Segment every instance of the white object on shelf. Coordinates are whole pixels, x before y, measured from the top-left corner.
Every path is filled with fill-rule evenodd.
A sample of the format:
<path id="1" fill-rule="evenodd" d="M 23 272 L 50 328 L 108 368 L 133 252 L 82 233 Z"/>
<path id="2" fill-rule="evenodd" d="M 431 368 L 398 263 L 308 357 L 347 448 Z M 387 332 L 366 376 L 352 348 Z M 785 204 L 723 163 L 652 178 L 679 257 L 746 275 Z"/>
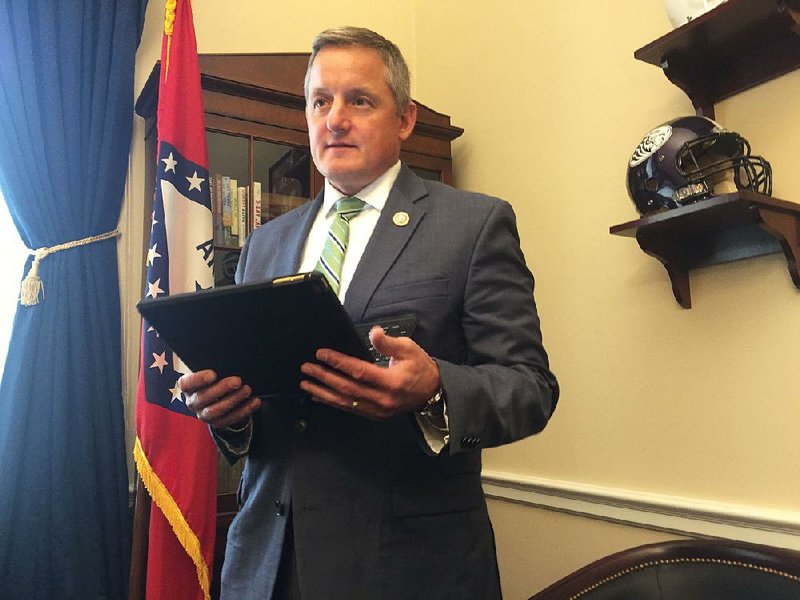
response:
<path id="1" fill-rule="evenodd" d="M 665 10 L 668 18 L 674 28 L 680 27 L 695 18 L 707 12 L 726 0 L 665 0 Z"/>

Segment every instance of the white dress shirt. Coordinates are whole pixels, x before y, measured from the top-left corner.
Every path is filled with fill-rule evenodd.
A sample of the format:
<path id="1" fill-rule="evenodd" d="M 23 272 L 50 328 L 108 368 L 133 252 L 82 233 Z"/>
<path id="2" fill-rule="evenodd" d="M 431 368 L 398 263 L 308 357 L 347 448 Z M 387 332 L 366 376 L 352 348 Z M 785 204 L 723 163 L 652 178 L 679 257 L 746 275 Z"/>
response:
<path id="1" fill-rule="evenodd" d="M 363 210 L 349 221 L 349 240 L 343 263 L 338 298 L 343 302 L 352 277 L 381 214 L 401 167 L 400 160 L 374 181 L 354 195 L 366 203 Z M 309 272 L 315 269 L 324 246 L 329 228 L 335 216 L 334 204 L 345 195 L 333 187 L 326 178 L 325 182 L 323 204 L 311 228 L 305 246 L 299 272 Z"/>

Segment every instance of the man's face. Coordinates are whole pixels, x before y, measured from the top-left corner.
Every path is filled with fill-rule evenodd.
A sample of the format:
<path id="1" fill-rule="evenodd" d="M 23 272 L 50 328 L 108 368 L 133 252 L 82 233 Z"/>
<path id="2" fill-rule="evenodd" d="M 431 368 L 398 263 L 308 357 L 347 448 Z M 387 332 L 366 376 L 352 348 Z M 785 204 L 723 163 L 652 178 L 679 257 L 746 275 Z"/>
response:
<path id="1" fill-rule="evenodd" d="M 398 116 L 395 101 L 385 78 L 385 67 L 377 50 L 359 47 L 334 47 L 326 47 L 316 55 L 310 75 L 306 114 L 312 155 L 318 170 L 342 193 L 352 195 L 371 183 L 398 160 L 401 142 L 410 136 L 416 120 L 416 106 L 411 102 L 402 116 Z"/>

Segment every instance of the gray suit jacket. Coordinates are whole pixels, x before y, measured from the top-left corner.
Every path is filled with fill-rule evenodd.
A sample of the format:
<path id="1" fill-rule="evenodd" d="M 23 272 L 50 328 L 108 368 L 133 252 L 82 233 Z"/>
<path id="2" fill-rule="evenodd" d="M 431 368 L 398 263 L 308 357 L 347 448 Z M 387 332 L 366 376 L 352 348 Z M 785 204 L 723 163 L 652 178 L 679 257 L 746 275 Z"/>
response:
<path id="1" fill-rule="evenodd" d="M 412 414 L 376 422 L 318 404 L 301 395 L 267 399 L 254 418 L 254 431 L 240 489 L 241 509 L 230 528 L 222 579 L 223 599 L 270 599 L 288 518 L 292 518 L 302 599 L 492 599 L 500 596 L 493 535 L 481 486 L 481 448 L 505 444 L 540 431 L 548 421 L 558 398 L 558 384 L 549 369 L 533 298 L 533 278 L 523 259 L 512 209 L 506 202 L 421 179 L 403 166 L 349 287 L 344 307 L 357 324 L 414 311 L 420 320 L 412 338 L 437 360 L 448 405 L 450 444 L 440 456 L 431 456 Z M 237 273 L 238 282 L 259 280 L 297 272 L 305 239 L 322 201 L 322 197 L 256 229 L 244 246 Z M 391 216 L 403 210 L 411 217 L 407 226 L 395 226 Z"/>

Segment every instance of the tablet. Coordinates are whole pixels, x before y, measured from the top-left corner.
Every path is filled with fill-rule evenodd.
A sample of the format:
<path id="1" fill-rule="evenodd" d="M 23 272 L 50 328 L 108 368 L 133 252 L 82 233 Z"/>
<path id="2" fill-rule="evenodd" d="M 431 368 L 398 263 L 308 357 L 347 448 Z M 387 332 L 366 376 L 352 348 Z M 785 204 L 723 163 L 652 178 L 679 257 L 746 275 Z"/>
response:
<path id="1" fill-rule="evenodd" d="M 262 282 L 228 286 L 143 300 L 136 305 L 140 313 L 191 370 L 213 369 L 220 378 L 235 375 L 252 388 L 254 396 L 298 392 L 301 378 L 300 364 L 315 361 L 315 353 L 321 347 L 329 348 L 372 362 L 374 357 L 324 276 L 316 272 L 277 278 Z"/>

